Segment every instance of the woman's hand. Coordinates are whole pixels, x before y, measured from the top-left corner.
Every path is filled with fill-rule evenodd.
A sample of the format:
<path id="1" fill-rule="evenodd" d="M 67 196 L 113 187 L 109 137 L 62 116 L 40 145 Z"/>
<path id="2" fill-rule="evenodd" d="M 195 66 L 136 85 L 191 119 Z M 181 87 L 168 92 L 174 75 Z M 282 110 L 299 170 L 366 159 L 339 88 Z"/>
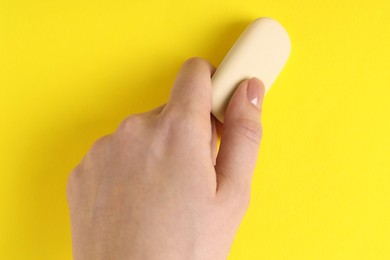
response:
<path id="1" fill-rule="evenodd" d="M 264 87 L 259 79 L 244 80 L 238 87 L 229 103 L 222 128 L 221 146 L 217 155 L 216 120 L 210 115 L 211 105 L 211 77 L 215 69 L 209 62 L 199 58 L 192 58 L 184 63 L 175 81 L 168 103 L 147 113 L 131 115 L 122 122 L 116 132 L 98 139 L 69 177 L 67 187 L 67 196 L 70 209 L 74 259 L 181 259 L 186 260 L 195 259 L 210 260 L 225 259 L 228 255 L 237 230 L 249 204 L 251 181 L 257 158 L 262 132 L 260 118 Z"/>

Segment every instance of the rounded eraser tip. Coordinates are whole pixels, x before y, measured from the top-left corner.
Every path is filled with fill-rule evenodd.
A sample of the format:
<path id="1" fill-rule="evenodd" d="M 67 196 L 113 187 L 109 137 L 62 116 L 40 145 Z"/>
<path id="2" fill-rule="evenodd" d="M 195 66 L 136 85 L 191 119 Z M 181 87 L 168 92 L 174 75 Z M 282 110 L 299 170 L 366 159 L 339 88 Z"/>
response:
<path id="1" fill-rule="evenodd" d="M 287 32 L 279 22 L 272 18 L 265 17 L 255 19 L 243 32 L 229 51 L 211 78 L 213 95 L 212 104 L 212 113 L 219 121 L 223 122 L 226 109 L 230 99 L 239 83 L 246 79 L 254 77 L 259 78 L 264 84 L 266 94 L 282 70 L 289 57 L 291 49 L 291 43 Z"/>

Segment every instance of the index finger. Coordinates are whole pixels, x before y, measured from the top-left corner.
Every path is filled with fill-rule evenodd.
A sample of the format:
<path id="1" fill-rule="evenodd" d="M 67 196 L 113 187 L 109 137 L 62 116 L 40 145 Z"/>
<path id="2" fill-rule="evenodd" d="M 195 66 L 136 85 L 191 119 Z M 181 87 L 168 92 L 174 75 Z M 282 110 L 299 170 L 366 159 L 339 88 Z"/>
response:
<path id="1" fill-rule="evenodd" d="M 208 61 L 202 58 L 194 57 L 184 62 L 174 82 L 170 97 L 167 105 L 168 109 L 176 109 L 185 113 L 187 113 L 193 116 L 201 117 L 210 121 L 211 104 L 212 100 L 211 78 L 216 68 Z"/>

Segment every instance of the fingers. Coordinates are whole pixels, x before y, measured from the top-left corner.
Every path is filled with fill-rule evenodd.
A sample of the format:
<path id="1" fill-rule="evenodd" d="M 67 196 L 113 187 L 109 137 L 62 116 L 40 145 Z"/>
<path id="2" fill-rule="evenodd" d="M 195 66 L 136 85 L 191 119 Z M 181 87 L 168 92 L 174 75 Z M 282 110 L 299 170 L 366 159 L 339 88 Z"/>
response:
<path id="1" fill-rule="evenodd" d="M 211 77 L 215 70 L 215 68 L 212 64 L 205 60 L 200 58 L 191 58 L 184 63 L 181 68 L 174 83 L 167 106 L 171 109 L 183 112 L 192 117 L 201 117 L 204 119 L 209 121 L 211 108 Z"/>
<path id="2" fill-rule="evenodd" d="M 257 158 L 262 132 L 260 117 L 261 117 L 261 107 L 265 89 L 261 81 L 255 77 L 251 79 L 243 81 L 238 87 L 232 97 L 228 105 L 223 126 L 223 130 L 221 144 L 217 158 L 216 165 L 218 192 L 238 196 L 237 192 L 243 192 L 249 194 L 251 181 Z"/>

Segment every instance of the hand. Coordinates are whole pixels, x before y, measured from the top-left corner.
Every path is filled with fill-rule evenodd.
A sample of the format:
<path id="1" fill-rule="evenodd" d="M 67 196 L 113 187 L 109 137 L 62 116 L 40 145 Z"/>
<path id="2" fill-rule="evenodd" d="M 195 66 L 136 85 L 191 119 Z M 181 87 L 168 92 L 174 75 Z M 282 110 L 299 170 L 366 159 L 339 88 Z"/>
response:
<path id="1" fill-rule="evenodd" d="M 210 114 L 211 106 L 211 77 L 215 69 L 208 61 L 198 58 L 192 58 L 184 63 L 174 83 L 168 103 L 147 113 L 131 115 L 123 121 L 115 132 L 96 141 L 90 150 L 70 174 L 67 185 L 67 197 L 70 210 L 73 251 L 74 259 L 186 259 L 218 260 L 227 258 L 237 230 L 249 204 L 251 181 L 257 158 L 262 131 L 260 118 L 264 87 L 260 80 L 255 78 L 241 82 L 230 101 L 225 115 L 219 152 L 217 153 L 217 144 L 216 121 Z"/>

